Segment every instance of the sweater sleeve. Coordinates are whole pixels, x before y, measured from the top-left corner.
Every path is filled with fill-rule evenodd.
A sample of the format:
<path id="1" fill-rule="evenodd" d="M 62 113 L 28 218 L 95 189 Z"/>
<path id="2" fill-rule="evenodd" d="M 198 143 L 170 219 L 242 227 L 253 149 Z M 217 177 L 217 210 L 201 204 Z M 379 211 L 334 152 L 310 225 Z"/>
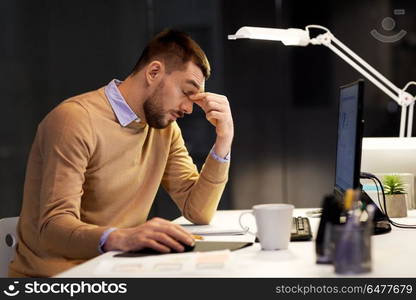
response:
<path id="1" fill-rule="evenodd" d="M 60 105 L 51 112 L 40 125 L 38 129 L 36 145 L 42 161 L 42 174 L 40 194 L 39 215 L 40 215 L 38 227 L 41 245 L 48 252 L 69 258 L 86 259 L 99 255 L 98 247 L 101 236 L 108 227 L 101 227 L 96 225 L 84 223 L 81 219 L 80 213 L 84 182 L 89 160 L 93 153 L 95 144 L 93 131 L 88 113 L 82 106 L 74 102 L 68 102 Z"/>
<path id="2" fill-rule="evenodd" d="M 167 164 L 162 181 L 163 186 L 180 209 L 184 217 L 196 224 L 208 224 L 211 220 L 217 208 L 228 178 L 229 162 L 221 162 L 215 159 L 212 155 L 208 155 L 200 173 L 198 171 L 187 150 L 179 128 L 176 122 L 173 123 L 173 134 L 169 156 Z"/>

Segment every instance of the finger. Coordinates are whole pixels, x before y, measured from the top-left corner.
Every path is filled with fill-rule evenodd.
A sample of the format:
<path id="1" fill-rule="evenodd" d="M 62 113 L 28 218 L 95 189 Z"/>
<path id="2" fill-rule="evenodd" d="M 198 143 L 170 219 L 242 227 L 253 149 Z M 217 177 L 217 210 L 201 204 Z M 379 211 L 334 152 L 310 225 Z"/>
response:
<path id="1" fill-rule="evenodd" d="M 218 103 L 222 105 L 229 105 L 229 102 L 226 96 L 220 95 L 214 94 L 216 95 L 210 96 L 205 97 L 205 101 L 209 102 L 212 101 Z"/>
<path id="2" fill-rule="evenodd" d="M 203 93 L 198 93 L 190 95 L 189 98 L 190 100 L 195 101 L 202 100 L 207 97 L 208 93 L 206 92 L 201 92 Z"/>
<path id="3" fill-rule="evenodd" d="M 164 233 L 160 232 L 154 232 L 154 234 L 152 236 L 153 239 L 162 244 L 167 246 L 171 249 L 175 250 L 177 252 L 183 252 L 184 250 L 184 246 L 182 246 L 179 242 L 168 235 Z"/>
<path id="4" fill-rule="evenodd" d="M 193 237 L 192 233 L 187 230 L 180 225 L 172 223 L 169 224 L 173 225 L 176 230 L 178 230 L 187 236 L 193 239 Z"/>
<path id="5" fill-rule="evenodd" d="M 159 217 L 153 217 L 150 221 L 152 222 L 162 224 L 169 223 L 171 222 L 167 220 Z"/>
<path id="6" fill-rule="evenodd" d="M 196 104 L 200 107 L 201 107 L 204 112 L 208 111 L 207 110 L 206 106 L 206 102 L 201 100 L 194 101 L 195 105 Z"/>
<path id="7" fill-rule="evenodd" d="M 163 226 L 160 231 L 170 236 L 177 241 L 191 246 L 194 244 L 194 240 L 192 235 L 190 233 L 180 229 L 174 226 L 171 226 L 172 224 L 164 226 Z"/>
<path id="8" fill-rule="evenodd" d="M 208 113 L 212 111 L 215 111 L 224 112 L 226 108 L 224 105 L 225 104 L 215 102 L 213 101 L 207 101 L 206 104 L 206 113 Z"/>
<path id="9" fill-rule="evenodd" d="M 178 225 L 176 224 L 175 224 L 168 220 L 162 218 L 156 217 L 155 217 L 150 220 L 151 225 L 152 224 L 157 225 L 170 225 L 174 226 L 172 225 Z"/>
<path id="10" fill-rule="evenodd" d="M 134 233 L 136 234 L 130 236 L 128 240 L 128 249 L 125 251 L 130 250 L 140 250 L 146 248 L 151 248 L 160 252 L 170 252 L 170 248 L 167 247 L 159 243 L 154 243 L 152 238 L 151 237 L 154 231 L 147 229 Z"/>
<path id="11" fill-rule="evenodd" d="M 228 99 L 226 96 L 218 94 L 206 92 L 202 93 L 200 93 L 192 95 L 189 96 L 190 100 L 195 101 L 213 101 L 219 103 L 225 103 L 229 104 Z"/>
<path id="12" fill-rule="evenodd" d="M 219 102 L 216 102 L 212 100 L 208 100 L 210 101 L 202 101 L 194 102 L 202 108 L 205 113 L 207 113 L 214 110 L 222 112 L 229 110 L 227 104 Z"/>
<path id="13" fill-rule="evenodd" d="M 227 98 L 224 96 L 216 94 L 205 92 L 204 93 L 200 93 L 192 95 L 189 96 L 189 99 L 199 105 L 203 105 L 204 103 L 208 101 L 212 101 L 220 103 L 224 102 Z"/>
<path id="14" fill-rule="evenodd" d="M 219 120 L 223 117 L 223 113 L 216 111 L 211 111 L 206 114 L 206 118 L 210 121 Z"/>
<path id="15" fill-rule="evenodd" d="M 144 249 L 145 247 L 153 249 L 159 252 L 166 253 L 172 252 L 170 251 L 172 250 L 168 247 L 160 243 L 155 240 L 151 239 L 148 239 L 143 242 Z M 138 250 L 140 250 L 139 248 Z"/>
<path id="16" fill-rule="evenodd" d="M 179 236 L 177 236 L 177 234 L 181 234 L 184 239 L 189 238 L 188 242 L 193 242 L 193 239 L 192 234 L 181 226 L 165 219 L 159 218 L 153 218 L 152 221 L 161 226 L 159 227 L 155 227 L 154 230 L 159 231 L 165 232 L 171 235 L 175 235 L 174 236 L 175 239 L 179 240 Z"/>

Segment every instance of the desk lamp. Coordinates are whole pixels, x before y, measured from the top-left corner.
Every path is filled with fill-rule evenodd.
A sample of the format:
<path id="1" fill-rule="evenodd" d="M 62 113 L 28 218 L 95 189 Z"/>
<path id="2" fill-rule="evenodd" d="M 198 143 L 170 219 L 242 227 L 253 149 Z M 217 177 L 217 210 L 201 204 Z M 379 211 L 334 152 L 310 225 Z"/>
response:
<path id="1" fill-rule="evenodd" d="M 263 40 L 280 41 L 287 46 L 306 46 L 310 44 L 315 45 L 322 45 L 326 46 L 364 76 L 370 81 L 401 106 L 400 137 L 405 137 L 405 124 L 407 115 L 407 137 L 412 137 L 412 130 L 414 103 L 416 98 L 405 91 L 412 85 L 416 85 L 416 81 L 412 81 L 406 84 L 403 89 L 399 88 L 386 78 L 340 41 L 325 27 L 317 25 L 307 25 L 304 30 L 295 28 L 283 29 L 243 26 L 233 35 L 228 35 L 228 39 L 232 40 L 239 39 L 256 39 Z M 310 38 L 310 29 L 317 29 L 324 32 L 313 38 Z"/>

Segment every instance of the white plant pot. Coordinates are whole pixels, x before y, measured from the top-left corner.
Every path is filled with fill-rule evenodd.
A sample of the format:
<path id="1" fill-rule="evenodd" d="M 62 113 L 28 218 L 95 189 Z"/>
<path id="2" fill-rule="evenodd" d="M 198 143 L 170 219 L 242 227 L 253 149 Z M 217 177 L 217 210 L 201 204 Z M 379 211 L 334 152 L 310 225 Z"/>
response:
<path id="1" fill-rule="evenodd" d="M 386 203 L 388 217 L 395 218 L 407 217 L 407 207 L 405 194 L 396 194 L 392 195 L 386 195 Z"/>

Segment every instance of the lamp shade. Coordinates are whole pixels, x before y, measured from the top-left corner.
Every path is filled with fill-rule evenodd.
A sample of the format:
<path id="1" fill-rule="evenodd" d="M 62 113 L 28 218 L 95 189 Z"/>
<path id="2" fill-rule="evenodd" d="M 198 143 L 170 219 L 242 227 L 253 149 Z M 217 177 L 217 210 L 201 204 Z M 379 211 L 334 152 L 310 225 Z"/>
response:
<path id="1" fill-rule="evenodd" d="M 234 35 L 228 35 L 228 39 L 232 40 L 239 39 L 255 39 L 264 40 L 281 41 L 284 45 L 289 46 L 291 45 L 296 46 L 305 46 L 309 44 L 310 40 L 308 31 L 300 29 L 293 28 L 285 29 L 281 29 L 260 27 L 256 27 L 244 26 L 239 29 Z"/>

